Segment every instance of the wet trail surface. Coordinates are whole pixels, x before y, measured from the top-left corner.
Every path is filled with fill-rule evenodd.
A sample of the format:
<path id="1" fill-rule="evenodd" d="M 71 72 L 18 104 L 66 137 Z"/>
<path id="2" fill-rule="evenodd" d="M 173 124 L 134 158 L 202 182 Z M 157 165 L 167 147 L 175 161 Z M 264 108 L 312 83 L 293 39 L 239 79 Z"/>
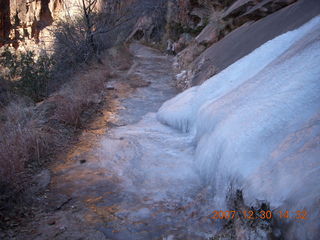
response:
<path id="1" fill-rule="evenodd" d="M 135 89 L 127 94 L 125 88 L 127 87 L 116 82 L 112 83 L 119 93 L 117 98 L 112 106 L 112 110 L 105 110 L 102 118 L 95 123 L 91 131 L 83 134 L 81 142 L 71 150 L 65 162 L 54 166 L 51 188 L 56 196 L 48 196 L 53 202 L 61 201 L 59 211 L 45 217 L 46 221 L 38 227 L 39 235 L 35 239 L 150 239 L 205 239 L 212 236 L 214 226 L 208 216 L 213 209 L 210 203 L 207 189 L 202 187 L 192 156 L 194 150 L 191 137 L 161 124 L 156 119 L 156 112 L 163 102 L 176 94 L 171 75 L 171 58 L 155 50 L 139 44 L 131 44 L 130 49 L 134 57 L 134 63 L 129 72 L 141 78 L 148 86 Z M 111 122 L 112 128 L 104 127 L 106 121 Z M 59 194 L 63 195 L 68 200 L 59 200 Z M 54 227 L 46 222 L 55 220 Z M 57 206 L 57 202 L 52 205 Z"/>

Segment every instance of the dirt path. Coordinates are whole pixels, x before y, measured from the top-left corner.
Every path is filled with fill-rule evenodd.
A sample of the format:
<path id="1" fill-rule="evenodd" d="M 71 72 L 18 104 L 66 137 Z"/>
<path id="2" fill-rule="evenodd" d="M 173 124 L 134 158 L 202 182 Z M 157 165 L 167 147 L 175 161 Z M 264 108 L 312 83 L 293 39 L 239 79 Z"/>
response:
<path id="1" fill-rule="evenodd" d="M 191 157 L 193 150 L 191 139 L 187 136 L 160 124 L 156 119 L 156 112 L 163 102 L 176 94 L 171 75 L 171 58 L 166 56 L 155 50 L 138 44 L 131 44 L 130 49 L 134 57 L 134 63 L 127 75 L 136 78 L 135 81 L 115 81 L 110 83 L 109 105 L 81 136 L 79 143 L 72 148 L 66 156 L 62 156 L 62 161 L 51 169 L 53 174 L 50 188 L 44 197 L 48 199 L 45 211 L 38 214 L 19 239 L 135 239 L 204 239 L 212 234 L 213 228 L 208 216 L 212 210 L 207 201 L 206 190 L 202 188 Z M 202 207 L 207 204 L 207 208 Z"/>

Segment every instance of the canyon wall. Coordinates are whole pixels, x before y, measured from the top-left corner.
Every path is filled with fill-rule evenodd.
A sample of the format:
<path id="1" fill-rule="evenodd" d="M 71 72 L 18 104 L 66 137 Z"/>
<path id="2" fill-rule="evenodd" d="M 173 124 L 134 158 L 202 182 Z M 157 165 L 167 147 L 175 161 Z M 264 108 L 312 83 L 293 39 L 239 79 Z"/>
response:
<path id="1" fill-rule="evenodd" d="M 199 84 L 211 77 L 264 43 L 281 34 L 298 27 L 320 13 L 320 5 L 317 0 L 208 0 L 132 0 L 128 1 L 112 0 L 99 0 L 97 6 L 98 10 L 107 9 L 111 12 L 127 13 L 129 8 L 133 17 L 129 25 L 121 26 L 112 33 L 102 37 L 112 42 L 139 40 L 148 43 L 161 43 L 163 49 L 167 48 L 168 42 L 173 42 L 172 47 L 176 55 L 173 66 L 176 76 L 176 84 L 178 88 L 183 89 Z M 46 45 L 52 41 L 50 34 L 50 27 L 60 19 L 69 14 L 74 15 L 79 13 L 79 5 L 78 0 L 2 0 L 0 8 L 0 46 L 8 43 L 15 47 L 32 46 L 38 48 L 40 44 Z"/>
<path id="2" fill-rule="evenodd" d="M 45 41 L 45 36 L 48 36 L 48 33 L 45 33 L 45 29 L 51 25 L 66 13 L 65 11 L 67 3 L 60 0 L 27 0 L 29 1 L 21 0 L 5 0 L 2 4 L 0 11 L 1 19 L 1 26 L 0 30 L 1 34 L 0 45 L 9 44 L 17 48 L 20 45 L 30 45 L 34 43 L 38 43 L 41 41 Z"/>
<path id="3" fill-rule="evenodd" d="M 201 83 L 219 72 L 237 60 L 246 55 L 264 43 L 281 34 L 298 27 L 320 13 L 320 6 L 317 0 L 210 0 L 169 0 L 151 1 L 139 0 L 140 4 L 144 5 L 142 13 L 138 19 L 134 28 L 127 40 L 137 40 L 156 45 L 160 43 L 161 49 L 166 49 L 176 54 L 173 66 L 176 77 L 176 84 L 178 88 L 185 89 Z"/>
<path id="4" fill-rule="evenodd" d="M 0 47 L 6 44 L 8 44 L 16 48 L 28 46 L 39 47 L 39 43 L 45 45 L 51 42 L 52 38 L 50 32 L 50 27 L 54 25 L 58 21 L 70 16 L 75 16 L 81 13 L 81 2 L 78 0 L 2 0 L 0 4 Z M 106 9 L 113 12 L 126 11 L 127 7 L 135 2 L 135 0 L 126 1 L 114 0 L 98 0 L 96 6 L 96 10 L 99 11 Z"/>
<path id="5" fill-rule="evenodd" d="M 190 0 L 186 1 L 178 0 L 172 2 L 173 9 L 167 25 L 168 34 L 166 38 L 174 40 L 174 49 L 176 54 L 174 65 L 174 69 L 176 74 L 176 83 L 179 88 L 185 89 L 191 86 L 200 84 L 207 79 L 218 73 L 228 66 L 249 53 L 264 43 L 281 34 L 298 27 L 320 13 L 320 5 L 317 0 L 232 0 L 226 1 Z"/>

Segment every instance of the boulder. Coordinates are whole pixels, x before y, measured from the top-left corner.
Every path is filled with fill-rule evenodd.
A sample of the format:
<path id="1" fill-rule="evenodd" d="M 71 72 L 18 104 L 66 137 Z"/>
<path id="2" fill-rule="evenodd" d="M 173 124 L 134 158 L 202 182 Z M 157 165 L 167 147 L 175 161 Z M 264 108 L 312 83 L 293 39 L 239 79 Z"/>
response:
<path id="1" fill-rule="evenodd" d="M 182 33 L 178 41 L 174 43 L 174 47 L 175 53 L 178 53 L 182 51 L 186 47 L 193 41 L 193 37 L 190 34 L 186 33 Z"/>
<path id="2" fill-rule="evenodd" d="M 43 191 L 47 188 L 51 181 L 51 176 L 50 171 L 46 169 L 42 171 L 33 178 L 33 181 L 32 192 L 36 193 L 42 191 Z"/>
<path id="3" fill-rule="evenodd" d="M 211 45 L 218 40 L 219 34 L 219 27 L 216 22 L 211 22 L 205 27 L 195 39 L 197 43 L 202 45 L 207 46 Z"/>
<path id="4" fill-rule="evenodd" d="M 192 63 L 194 59 L 202 53 L 205 49 L 206 48 L 202 45 L 197 44 L 196 42 L 192 42 L 190 45 L 178 54 L 177 55 L 174 60 L 174 69 L 176 73 L 180 72 L 181 70 L 185 69 Z"/>

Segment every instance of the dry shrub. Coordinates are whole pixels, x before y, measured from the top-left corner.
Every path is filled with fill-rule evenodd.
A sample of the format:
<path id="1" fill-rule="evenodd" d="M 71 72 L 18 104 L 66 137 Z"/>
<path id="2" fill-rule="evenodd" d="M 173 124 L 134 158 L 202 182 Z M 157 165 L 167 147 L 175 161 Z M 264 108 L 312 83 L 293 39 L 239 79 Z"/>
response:
<path id="1" fill-rule="evenodd" d="M 49 148 L 56 148 L 59 137 L 59 129 L 52 129 L 44 123 L 49 119 L 41 119 L 36 109 L 38 108 L 21 100 L 9 103 L 11 104 L 5 107 L 2 113 L 4 121 L 0 128 L 0 184 L 10 185 L 12 193 L 19 191 L 24 188 L 24 178 L 27 172 L 26 167 L 41 166 L 41 160 L 49 152 L 53 152 Z M 83 111 L 92 105 L 97 103 L 101 100 L 105 82 L 108 76 L 108 71 L 94 69 L 84 74 L 80 74 L 71 81 L 58 93 L 54 97 L 56 108 L 52 116 L 48 116 L 66 125 L 71 125 L 77 127 L 81 126 L 80 118 Z"/>
<path id="2" fill-rule="evenodd" d="M 102 65 L 98 67 L 93 68 L 77 74 L 61 88 L 62 89 L 42 102 L 36 105 L 32 102 L 28 103 L 24 100 L 18 100 L 10 103 L 2 108 L 0 115 L 0 206 L 7 206 L 9 209 L 8 203 L 14 201 L 22 196 L 29 195 L 27 190 L 33 173 L 43 165 L 49 154 L 53 154 L 69 140 L 69 136 L 74 133 L 74 129 L 81 127 L 81 116 L 84 111 L 101 102 L 104 92 L 105 84 L 112 74 L 109 67 Z"/>
<path id="3" fill-rule="evenodd" d="M 3 113 L 6 119 L 0 130 L 0 184 L 7 187 L 7 189 L 11 192 L 2 192 L 2 197 L 9 197 L 8 195 L 13 195 L 22 190 L 27 182 L 25 181 L 26 173 L 26 167 L 30 160 L 35 160 L 36 164 L 40 164 L 40 156 L 44 154 L 48 148 L 48 144 L 47 140 L 49 138 L 44 130 L 40 128 L 40 125 L 38 121 L 35 117 L 34 108 L 25 104 L 24 102 L 20 101 L 10 103 L 5 109 Z"/>
<path id="4" fill-rule="evenodd" d="M 83 107 L 81 103 L 80 98 L 75 99 L 73 95 L 71 93 L 68 97 L 67 93 L 64 97 L 64 95 L 58 95 L 57 98 L 58 101 L 56 110 L 55 111 L 53 118 L 58 120 L 58 121 L 64 123 L 62 124 L 78 127 L 80 126 L 79 116 L 80 116 L 82 111 L 82 107 Z"/>
<path id="5" fill-rule="evenodd" d="M 128 46 L 120 45 L 112 48 L 111 48 L 105 52 L 105 56 L 103 60 L 105 63 L 114 69 L 121 71 L 129 70 L 132 65 L 132 62 L 133 56 L 130 52 Z"/>
<path id="6" fill-rule="evenodd" d="M 71 125 L 77 127 L 81 126 L 80 118 L 83 111 L 93 104 L 98 103 L 101 99 L 101 95 L 104 89 L 104 84 L 107 79 L 109 75 L 107 71 L 94 69 L 86 73 L 75 76 L 57 95 L 59 99 L 59 103 L 55 112 L 54 118 L 64 123 L 64 124 Z"/>

